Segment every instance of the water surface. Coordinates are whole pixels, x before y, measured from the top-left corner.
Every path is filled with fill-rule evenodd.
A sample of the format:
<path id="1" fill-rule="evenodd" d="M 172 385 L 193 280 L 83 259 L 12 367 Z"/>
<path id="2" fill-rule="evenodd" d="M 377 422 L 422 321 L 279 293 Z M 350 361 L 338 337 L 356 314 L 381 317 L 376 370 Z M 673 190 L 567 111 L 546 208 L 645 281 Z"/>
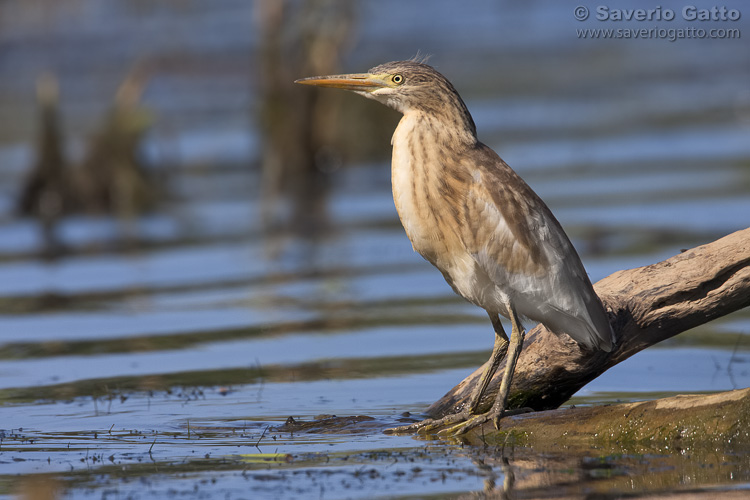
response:
<path id="1" fill-rule="evenodd" d="M 390 195 L 387 143 L 383 158 L 347 165 L 331 173 L 321 232 L 264 231 L 261 221 L 257 156 L 262 144 L 252 113 L 259 95 L 251 80 L 258 40 L 251 30 L 254 12 L 242 2 L 223 2 L 218 7 L 143 7 L 143 11 L 113 2 L 66 2 L 44 23 L 31 9 L 13 30 L 0 30 L 8 57 L 0 70 L 0 359 L 0 498 L 45 481 L 71 498 L 159 498 L 163 497 L 290 498 L 456 497 L 486 490 L 500 491 L 510 476 L 519 497 L 571 497 L 718 490 L 727 495 L 750 488 L 750 464 L 725 449 L 706 459 L 661 452 L 643 456 L 591 453 L 586 456 L 541 456 L 521 447 L 481 448 L 381 434 L 405 412 L 419 413 L 482 363 L 489 355 L 493 335 L 484 313 L 454 295 L 436 270 L 414 253 L 399 224 Z M 454 81 L 474 114 L 481 139 L 497 150 L 544 198 L 567 229 L 594 282 L 617 270 L 650 264 L 747 226 L 750 219 L 750 143 L 747 53 L 740 41 L 594 43 L 575 39 L 572 9 L 557 2 L 520 6 L 447 7 L 403 17 L 404 2 L 364 2 L 360 10 L 358 38 L 345 64 L 356 72 L 388 59 L 409 57 L 418 49 L 436 54 L 432 61 Z M 144 150 L 166 177 L 170 194 L 154 213 L 126 222 L 110 217 L 74 216 L 62 220 L 57 230 L 69 253 L 55 260 L 40 260 L 43 241 L 37 221 L 13 214 L 14 198 L 33 157 L 33 80 L 40 68 L 52 65 L 60 74 L 71 154 L 80 150 L 116 84 L 119 69 L 143 50 L 154 56 L 186 56 L 198 69 L 163 67 L 143 98 L 159 117 Z M 750 386 L 750 313 L 745 309 L 639 353 L 587 385 L 569 403 L 586 404 L 639 400 L 681 393 L 721 391 Z M 374 417 L 335 434 L 289 433 L 274 430 L 291 416 L 305 422 L 321 415 Z"/>

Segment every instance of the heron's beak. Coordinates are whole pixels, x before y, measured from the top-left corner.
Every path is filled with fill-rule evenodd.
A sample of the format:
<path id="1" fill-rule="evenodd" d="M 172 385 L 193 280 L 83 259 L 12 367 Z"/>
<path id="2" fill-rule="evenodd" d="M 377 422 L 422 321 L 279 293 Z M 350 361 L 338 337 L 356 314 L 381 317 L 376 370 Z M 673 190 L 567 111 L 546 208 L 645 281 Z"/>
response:
<path id="1" fill-rule="evenodd" d="M 310 77 L 296 80 L 295 83 L 314 86 L 335 88 L 359 92 L 372 92 L 376 90 L 391 86 L 380 76 L 367 73 L 352 74 Z"/>

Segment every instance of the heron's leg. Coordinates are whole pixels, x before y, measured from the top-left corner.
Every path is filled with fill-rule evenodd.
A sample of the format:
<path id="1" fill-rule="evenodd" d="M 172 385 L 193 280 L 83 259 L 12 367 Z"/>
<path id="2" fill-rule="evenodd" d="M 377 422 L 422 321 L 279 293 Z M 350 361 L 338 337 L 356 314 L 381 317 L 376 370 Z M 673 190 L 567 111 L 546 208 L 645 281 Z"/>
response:
<path id="1" fill-rule="evenodd" d="M 488 312 L 495 334 L 495 340 L 493 350 L 488 363 L 470 397 L 469 404 L 464 410 L 454 414 L 450 414 L 438 419 L 426 419 L 414 424 L 387 429 L 385 432 L 389 434 L 396 434 L 417 432 L 426 433 L 454 424 L 466 421 L 476 415 L 482 397 L 508 350 L 509 342 L 498 315 Z"/>
<path id="2" fill-rule="evenodd" d="M 503 416 L 509 413 L 524 413 L 530 409 L 524 409 L 507 413 L 505 409 L 514 372 L 518 357 L 522 348 L 525 332 L 515 310 L 510 303 L 506 303 L 508 314 L 511 320 L 512 328 L 505 369 L 502 381 L 491 410 L 484 414 L 475 416 L 442 430 L 437 434 L 445 436 L 455 436 L 460 435 L 491 420 L 497 429 L 499 426 L 499 422 Z"/>
<path id="3" fill-rule="evenodd" d="M 496 429 L 499 428 L 499 422 L 506 408 L 510 387 L 519 355 L 522 349 L 525 335 L 525 331 L 512 305 L 508 303 L 508 309 L 510 318 L 512 325 L 512 329 L 508 355 L 502 381 L 491 412 L 494 417 L 494 424 Z"/>
<path id="4" fill-rule="evenodd" d="M 498 314 L 488 312 L 491 321 L 495 332 L 495 340 L 493 350 L 489 362 L 485 368 L 479 381 L 472 393 L 468 410 L 469 414 L 476 414 L 482 398 L 488 386 L 501 362 L 506 355 L 509 345 L 508 338 L 500 321 Z"/>

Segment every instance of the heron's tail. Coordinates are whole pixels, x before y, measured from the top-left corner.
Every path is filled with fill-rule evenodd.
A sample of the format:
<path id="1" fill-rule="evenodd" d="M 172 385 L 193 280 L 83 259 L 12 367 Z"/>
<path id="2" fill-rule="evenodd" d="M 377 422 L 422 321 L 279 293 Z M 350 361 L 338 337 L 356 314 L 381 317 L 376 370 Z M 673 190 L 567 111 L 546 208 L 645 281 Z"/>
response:
<path id="1" fill-rule="evenodd" d="M 612 351 L 616 341 L 615 334 L 611 327 L 605 309 L 596 295 L 585 303 L 585 307 L 576 316 L 558 309 L 557 314 L 552 324 L 544 324 L 555 333 L 566 333 L 579 343 L 583 344 L 590 348 L 599 349 L 608 352 Z"/>

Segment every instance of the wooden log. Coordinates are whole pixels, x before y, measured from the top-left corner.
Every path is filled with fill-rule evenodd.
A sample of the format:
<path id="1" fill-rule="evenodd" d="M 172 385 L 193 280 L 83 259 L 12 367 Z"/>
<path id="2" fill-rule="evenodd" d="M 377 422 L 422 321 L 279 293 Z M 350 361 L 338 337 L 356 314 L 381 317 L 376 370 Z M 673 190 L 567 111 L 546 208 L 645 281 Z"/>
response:
<path id="1" fill-rule="evenodd" d="M 617 338 L 617 347 L 610 353 L 586 350 L 565 335 L 556 336 L 540 325 L 529 332 L 515 372 L 509 400 L 509 408 L 527 407 L 544 410 L 557 408 L 582 387 L 609 368 L 650 346 L 699 325 L 750 305 L 750 227 L 729 235 L 711 243 L 688 250 L 659 263 L 634 269 L 619 271 L 597 282 L 595 288 L 607 310 Z M 427 413 L 434 418 L 460 411 L 468 401 L 472 389 L 482 372 L 481 367 L 427 409 Z M 490 409 L 503 373 L 501 368 L 495 375 L 478 410 L 483 411 Z"/>

